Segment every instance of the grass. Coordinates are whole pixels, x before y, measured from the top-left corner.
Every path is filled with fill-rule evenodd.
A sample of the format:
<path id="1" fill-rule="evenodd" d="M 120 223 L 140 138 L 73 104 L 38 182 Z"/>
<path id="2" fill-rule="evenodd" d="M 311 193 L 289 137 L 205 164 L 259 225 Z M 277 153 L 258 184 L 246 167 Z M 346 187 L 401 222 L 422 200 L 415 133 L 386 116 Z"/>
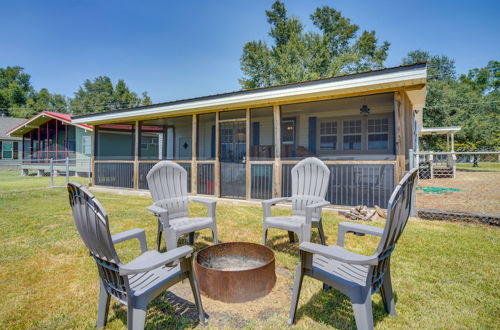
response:
<path id="1" fill-rule="evenodd" d="M 474 167 L 472 163 L 459 163 L 455 166 L 457 166 L 457 170 L 464 171 L 486 172 L 500 172 L 500 163 L 495 163 L 479 162 L 477 167 Z"/>
<path id="2" fill-rule="evenodd" d="M 71 217 L 65 188 L 48 188 L 44 178 L 30 177 L 19 177 L 17 172 L 0 171 L 0 293 L 0 328 L 93 328 L 96 320 L 98 283 L 96 267 L 78 236 Z M 382 329 L 421 328 L 499 328 L 500 296 L 498 275 L 500 271 L 500 232 L 499 228 L 460 223 L 432 222 L 415 219 L 410 221 L 392 257 L 393 284 L 397 298 L 397 316 L 391 318 L 385 314 L 379 294 L 373 296 L 375 327 Z M 332 327 L 339 328 L 353 328 L 355 324 L 350 304 L 346 297 L 334 291 L 324 293 L 318 281 L 306 277 L 299 305 L 297 328 L 319 329 Z M 109 213 L 112 234 L 137 227 L 145 228 L 150 248 L 154 246 L 156 223 L 144 208 L 150 204 L 150 198 L 100 193 L 95 193 Z M 219 204 L 217 208 L 219 233 L 222 241 L 240 240 L 257 242 L 261 240 L 261 208 L 254 206 L 239 206 Z M 180 314 L 163 296 L 154 302 L 148 311 L 147 328 L 188 328 L 196 325 L 191 318 Z M 276 252 L 277 265 L 292 271 L 297 262 L 297 244 L 288 244 L 286 232 L 270 230 L 270 245 Z M 287 328 L 288 302 L 264 319 L 245 323 L 247 328 Z M 371 237 L 351 237 L 347 238 L 347 248 L 363 254 L 371 253 L 376 246 L 377 240 Z M 333 213 L 325 213 L 325 227 L 329 244 L 336 244 L 337 224 L 342 220 Z M 113 302 L 108 323 L 109 329 L 124 329 L 125 311 Z M 135 241 L 118 245 L 119 256 L 126 261 L 137 255 L 138 245 Z M 197 237 L 197 248 L 211 244 L 207 229 Z M 202 206 L 193 206 L 189 211 L 194 215 L 205 213 Z M 279 209 L 274 212 L 285 214 L 289 210 Z M 374 225 L 383 226 L 383 221 L 376 221 Z M 319 240 L 315 232 L 313 240 Z"/>

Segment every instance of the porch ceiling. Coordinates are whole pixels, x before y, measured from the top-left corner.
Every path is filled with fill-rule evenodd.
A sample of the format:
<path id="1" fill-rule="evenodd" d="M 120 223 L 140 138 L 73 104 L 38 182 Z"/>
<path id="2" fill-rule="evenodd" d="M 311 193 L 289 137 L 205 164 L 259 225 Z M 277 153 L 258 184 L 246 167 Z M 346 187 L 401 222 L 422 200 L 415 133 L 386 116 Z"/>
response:
<path id="1" fill-rule="evenodd" d="M 161 117 L 162 116 L 177 115 L 239 108 L 263 106 L 274 104 L 297 102 L 316 99 L 342 97 L 400 90 L 406 90 L 413 105 L 423 104 L 425 100 L 425 88 L 427 72 L 425 64 L 416 64 L 380 70 L 325 79 L 272 87 L 249 90 L 164 103 L 143 107 L 119 110 L 81 116 L 73 118 L 73 123 L 99 124 Z"/>

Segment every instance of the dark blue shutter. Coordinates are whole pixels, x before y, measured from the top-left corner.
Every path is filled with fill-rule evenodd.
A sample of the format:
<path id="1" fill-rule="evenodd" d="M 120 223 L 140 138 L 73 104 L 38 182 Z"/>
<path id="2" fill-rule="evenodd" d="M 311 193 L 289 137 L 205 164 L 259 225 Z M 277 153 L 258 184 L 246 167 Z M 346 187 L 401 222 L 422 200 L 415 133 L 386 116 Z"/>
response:
<path id="1" fill-rule="evenodd" d="M 215 125 L 212 125 L 211 132 L 211 158 L 215 159 L 215 144 L 216 136 Z"/>
<path id="2" fill-rule="evenodd" d="M 254 122 L 253 125 L 252 132 L 253 130 L 252 137 L 252 146 L 256 146 L 260 145 L 260 123 L 258 122 Z"/>
<path id="3" fill-rule="evenodd" d="M 308 136 L 309 146 L 309 151 L 313 153 L 316 153 L 316 126 L 317 118 L 315 117 L 309 117 L 309 132 Z"/>

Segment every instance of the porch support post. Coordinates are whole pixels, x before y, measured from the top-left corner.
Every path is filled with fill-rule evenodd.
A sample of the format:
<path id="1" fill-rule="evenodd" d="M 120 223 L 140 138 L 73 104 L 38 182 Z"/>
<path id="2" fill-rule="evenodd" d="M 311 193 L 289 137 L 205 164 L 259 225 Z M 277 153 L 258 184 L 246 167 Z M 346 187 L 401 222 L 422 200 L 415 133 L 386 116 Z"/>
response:
<path id="1" fill-rule="evenodd" d="M 451 151 L 454 152 L 454 134 L 452 131 L 451 136 Z"/>
<path id="2" fill-rule="evenodd" d="M 215 128 L 216 132 L 215 137 L 215 155 L 214 176 L 214 185 L 215 189 L 214 191 L 215 197 L 220 197 L 220 142 L 219 144 L 220 139 L 219 118 L 219 111 L 216 112 Z"/>
<path id="3" fill-rule="evenodd" d="M 134 153 L 133 174 L 133 179 L 134 177 L 133 184 L 133 190 L 137 190 L 139 186 L 139 174 L 138 176 L 139 164 L 138 162 L 139 158 L 139 136 L 140 132 L 139 125 L 139 121 L 135 120 L 135 132 L 134 136 L 135 138 Z"/>
<path id="4" fill-rule="evenodd" d="M 191 193 L 195 195 L 197 194 L 197 115 L 193 113 L 192 118 L 192 152 L 191 173 Z"/>
<path id="5" fill-rule="evenodd" d="M 446 138 L 447 136 L 447 147 L 446 151 L 450 151 L 451 150 L 450 147 L 450 133 L 447 133 Z"/>
<path id="6" fill-rule="evenodd" d="M 91 185 L 95 187 L 95 160 L 97 152 L 97 143 L 98 125 L 94 125 L 93 132 L 92 137 L 91 135 L 92 141 L 92 147 L 93 145 L 91 156 L 91 174 L 90 172 L 91 180 Z"/>
<path id="7" fill-rule="evenodd" d="M 273 167 L 273 197 L 281 197 L 281 130 L 280 107 L 276 103 L 273 107 L 274 131 L 274 141 L 275 159 Z"/>
<path id="8" fill-rule="evenodd" d="M 396 148 L 395 153 L 396 157 L 395 180 L 395 186 L 402 177 L 404 171 L 406 166 L 405 161 L 405 138 L 404 129 L 405 125 L 404 120 L 404 111 L 407 110 L 405 106 L 405 100 L 403 92 L 395 92 L 394 100 L 395 122 L 395 146 Z"/>
<path id="9" fill-rule="evenodd" d="M 246 181 L 246 198 L 247 200 L 251 199 L 251 166 L 250 159 L 251 161 L 250 152 L 250 110 L 248 107 L 246 110 L 246 161 L 245 165 Z"/>

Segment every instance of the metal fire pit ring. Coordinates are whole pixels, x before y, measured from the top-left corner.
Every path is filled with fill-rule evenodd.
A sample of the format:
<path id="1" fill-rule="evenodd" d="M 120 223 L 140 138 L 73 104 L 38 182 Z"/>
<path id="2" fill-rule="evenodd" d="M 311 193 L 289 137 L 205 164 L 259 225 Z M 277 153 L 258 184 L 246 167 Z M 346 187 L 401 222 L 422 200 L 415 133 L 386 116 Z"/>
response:
<path id="1" fill-rule="evenodd" d="M 259 244 L 244 242 L 229 242 L 210 246 L 199 251 L 194 259 L 194 267 L 198 280 L 200 290 L 202 294 L 212 299 L 228 303 L 238 303 L 250 301 L 267 295 L 273 288 L 276 281 L 274 252 L 267 247 Z M 225 257 L 228 256 L 238 256 L 255 259 L 263 264 L 256 267 L 239 270 L 231 270 L 211 268 L 205 266 L 209 258 L 220 257 Z"/>

